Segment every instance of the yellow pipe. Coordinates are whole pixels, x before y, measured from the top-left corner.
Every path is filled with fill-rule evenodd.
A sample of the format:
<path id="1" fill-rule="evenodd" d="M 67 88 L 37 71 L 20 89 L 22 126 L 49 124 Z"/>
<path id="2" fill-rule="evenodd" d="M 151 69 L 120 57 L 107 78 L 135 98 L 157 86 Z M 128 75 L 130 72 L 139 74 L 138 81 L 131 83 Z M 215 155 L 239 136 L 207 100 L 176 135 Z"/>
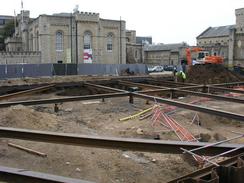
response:
<path id="1" fill-rule="evenodd" d="M 133 115 L 131 115 L 127 117 L 119 119 L 119 121 L 124 121 L 138 117 L 143 114 L 147 112 L 148 112 L 154 108 L 154 107 L 154 106 L 147 109 Z"/>

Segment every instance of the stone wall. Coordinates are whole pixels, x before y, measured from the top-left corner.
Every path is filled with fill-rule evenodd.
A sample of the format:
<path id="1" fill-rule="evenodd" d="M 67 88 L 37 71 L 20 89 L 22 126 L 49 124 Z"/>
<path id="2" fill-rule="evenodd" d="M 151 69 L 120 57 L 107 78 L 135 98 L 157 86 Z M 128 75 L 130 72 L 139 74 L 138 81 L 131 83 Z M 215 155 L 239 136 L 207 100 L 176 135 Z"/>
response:
<path id="1" fill-rule="evenodd" d="M 235 10 L 236 20 L 236 32 L 239 33 L 244 33 L 244 8 L 239 8 L 241 9 L 237 9 Z"/>
<path id="2" fill-rule="evenodd" d="M 145 64 L 154 65 L 176 65 L 180 64 L 180 60 L 185 58 L 183 49 L 179 49 L 179 51 L 164 50 L 150 51 L 145 51 L 144 60 L 145 58 Z"/>
<path id="3" fill-rule="evenodd" d="M 241 64 L 240 65 L 244 66 L 244 33 L 239 33 L 235 35 L 234 48 L 234 62 L 236 62 L 235 65 Z"/>
<path id="4" fill-rule="evenodd" d="M 27 64 L 36 64 L 41 63 L 41 52 L 0 52 L 0 64 L 18 64 L 22 63 Z"/>
<path id="5" fill-rule="evenodd" d="M 224 37 L 220 37 L 204 38 L 198 38 L 197 41 L 197 46 L 204 47 L 215 45 L 227 46 L 229 42 L 229 36 L 222 36 Z"/>
<path id="6" fill-rule="evenodd" d="M 157 50 L 159 51 L 146 51 L 145 54 L 145 63 L 151 65 L 169 65 L 170 63 L 170 57 L 171 53 L 170 50 L 164 50 L 166 51 L 162 50 L 163 51 L 159 50 Z"/>
<path id="7" fill-rule="evenodd" d="M 137 44 L 127 43 L 126 46 L 126 63 L 132 64 L 133 63 L 144 63 L 144 54 L 143 45 L 139 44 Z"/>

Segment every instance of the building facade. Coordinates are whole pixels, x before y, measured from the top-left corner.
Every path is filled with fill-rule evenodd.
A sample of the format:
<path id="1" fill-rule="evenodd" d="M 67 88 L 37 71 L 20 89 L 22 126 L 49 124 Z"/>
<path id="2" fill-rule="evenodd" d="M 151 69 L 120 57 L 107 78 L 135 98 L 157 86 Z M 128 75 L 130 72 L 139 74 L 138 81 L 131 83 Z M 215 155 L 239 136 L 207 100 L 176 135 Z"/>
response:
<path id="1" fill-rule="evenodd" d="M 17 51 L 24 52 L 41 52 L 41 63 L 98 63 L 119 64 L 126 63 L 126 46 L 125 25 L 125 21 L 101 19 L 97 13 L 90 13 L 77 11 L 73 13 L 63 13 L 51 15 L 41 15 L 35 19 L 30 19 L 29 15 L 29 11 L 22 10 L 20 14 L 17 17 L 18 26 L 15 32 L 15 36 L 6 40 L 6 47 L 9 52 Z"/>
<path id="2" fill-rule="evenodd" d="M 240 8 L 242 9 L 236 9 L 235 12 L 236 20 L 236 24 L 234 25 L 215 27 L 210 27 L 208 28 L 197 37 L 197 46 L 201 47 L 208 51 L 213 55 L 216 54 L 224 57 L 225 63 L 227 65 L 232 66 L 239 65 L 244 66 L 244 8 Z"/>
<path id="3" fill-rule="evenodd" d="M 185 59 L 185 49 L 190 46 L 185 43 L 179 43 L 177 44 L 167 44 L 149 45 L 145 45 L 144 50 L 144 57 L 145 61 L 144 62 L 149 65 L 177 65 L 181 63 L 181 60 Z"/>
<path id="4" fill-rule="evenodd" d="M 144 63 L 144 44 L 140 43 L 137 42 L 136 30 L 127 30 L 126 33 L 126 63 L 131 64 L 140 63 Z"/>

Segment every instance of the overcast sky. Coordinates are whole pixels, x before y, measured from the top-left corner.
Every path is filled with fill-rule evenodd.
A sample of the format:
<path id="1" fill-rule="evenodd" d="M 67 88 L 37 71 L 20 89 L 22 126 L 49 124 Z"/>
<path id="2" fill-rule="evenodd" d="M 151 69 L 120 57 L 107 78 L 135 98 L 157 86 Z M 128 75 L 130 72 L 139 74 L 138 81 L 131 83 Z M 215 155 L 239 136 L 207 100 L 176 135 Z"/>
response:
<path id="1" fill-rule="evenodd" d="M 23 0 L 24 10 L 30 10 L 32 19 L 36 17 L 40 14 L 50 14 L 62 12 L 72 12 L 76 4 L 79 5 L 79 11 L 100 13 L 100 17 L 102 18 L 119 20 L 121 18 L 126 21 L 126 28 L 129 30 L 136 30 L 138 36 L 152 36 L 154 43 L 173 43 L 186 42 L 192 45 L 196 44 L 196 37 L 207 28 L 210 27 L 235 24 L 235 9 L 240 8 L 244 8 L 244 0 L 146 0 L 84 0 Z M 14 15 L 14 10 L 18 13 L 21 8 L 21 0 L 5 0 L 1 3 L 0 10 L 0 14 L 5 15 Z"/>

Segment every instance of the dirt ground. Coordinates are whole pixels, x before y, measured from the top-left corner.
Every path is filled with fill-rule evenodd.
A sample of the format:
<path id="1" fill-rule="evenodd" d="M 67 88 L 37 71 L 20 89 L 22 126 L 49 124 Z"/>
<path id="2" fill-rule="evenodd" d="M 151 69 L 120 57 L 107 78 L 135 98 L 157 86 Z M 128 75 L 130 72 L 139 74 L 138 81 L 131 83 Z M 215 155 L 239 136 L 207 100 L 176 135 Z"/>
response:
<path id="1" fill-rule="evenodd" d="M 223 65 L 214 64 L 210 64 L 202 65 L 204 64 L 200 64 L 196 65 L 190 67 L 187 75 L 187 82 L 201 84 L 207 84 L 226 83 L 242 81 L 244 80 L 244 78 L 226 69 Z"/>
<path id="2" fill-rule="evenodd" d="M 117 182 L 134 183 L 162 183 L 191 172 L 198 168 L 190 164 L 180 155 L 138 152 L 81 147 L 16 140 L 9 140 L 9 141 L 47 154 L 47 157 L 41 157 L 34 155 L 9 147 L 4 151 L 0 151 L 0 164 L 3 166 L 8 166 L 54 174 L 64 176 L 83 179 L 101 183 L 113 183 Z M 144 99 L 135 99 L 134 104 L 129 104 L 128 97 L 117 98 L 107 99 L 103 103 L 101 100 L 83 101 L 64 103 L 59 105 L 59 112 L 54 113 L 54 105 L 21 106 L 21 105 L 0 109 L 1 114 L 0 119 L 0 126 L 22 128 L 58 132 L 117 137 L 126 137 L 152 139 L 158 134 L 162 140 L 179 140 L 173 132 L 166 131 L 161 126 L 152 127 L 150 117 L 144 120 L 134 119 L 122 122 L 119 119 L 141 111 L 154 105 L 154 103 L 146 104 Z M 194 124 L 190 124 L 193 118 L 196 113 L 189 110 L 178 109 L 171 116 L 175 119 L 182 125 L 186 127 L 196 136 L 203 134 L 210 136 L 211 142 L 224 138 L 236 136 L 231 131 L 244 133 L 244 128 L 243 124 L 239 122 L 201 113 L 197 113 L 199 115 L 201 126 Z M 233 104 L 228 102 L 216 101 L 211 100 L 207 102 L 201 103 L 201 105 L 224 110 L 231 111 L 237 113 L 243 113 L 244 109 L 244 104 Z M 19 97 L 18 100 L 57 97 L 53 94 L 44 94 L 25 97 Z M 176 100 L 187 101 L 192 101 L 198 99 L 195 97 L 187 97 Z M 244 143 L 244 139 L 239 139 L 232 142 L 239 143 Z"/>
<path id="3" fill-rule="evenodd" d="M 39 83 L 46 84 L 67 82 L 71 82 L 90 81 L 104 80 L 113 79 L 132 78 L 141 77 L 149 77 L 149 75 L 144 75 L 120 76 L 111 76 L 105 75 L 101 76 L 97 75 L 81 75 L 75 76 L 77 75 L 73 76 L 59 76 L 47 77 L 43 77 L 33 78 L 27 77 L 16 79 L 17 78 L 10 79 L 0 80 L 0 86 L 9 86 L 16 85 L 41 84 Z M 161 73 L 158 73 L 150 75 L 150 77 L 156 77 L 154 78 L 161 77 L 162 75 L 165 77 L 171 77 L 173 76 L 172 72 L 165 72 Z"/>

